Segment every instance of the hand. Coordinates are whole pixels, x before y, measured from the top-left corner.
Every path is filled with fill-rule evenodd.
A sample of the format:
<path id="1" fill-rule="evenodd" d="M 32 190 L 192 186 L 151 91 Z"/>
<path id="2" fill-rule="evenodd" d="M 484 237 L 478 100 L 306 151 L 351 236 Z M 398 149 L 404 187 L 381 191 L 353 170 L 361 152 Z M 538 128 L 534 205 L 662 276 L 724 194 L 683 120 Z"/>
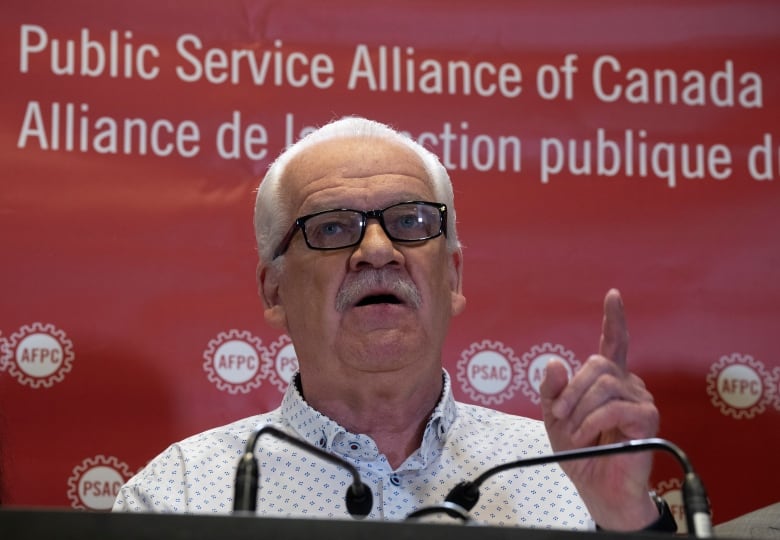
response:
<path id="1" fill-rule="evenodd" d="M 604 316 L 598 355 L 592 355 L 570 381 L 563 363 L 554 360 L 549 363 L 540 390 L 544 420 L 553 449 L 559 451 L 655 436 L 658 428 L 659 416 L 651 395 L 640 378 L 627 370 L 628 333 L 620 293 L 613 288 L 607 293 L 604 304 Z M 614 530 L 639 530 L 658 518 L 657 508 L 647 493 L 652 460 L 650 451 L 564 462 L 562 467 L 577 488 L 596 523 L 602 528 Z"/>

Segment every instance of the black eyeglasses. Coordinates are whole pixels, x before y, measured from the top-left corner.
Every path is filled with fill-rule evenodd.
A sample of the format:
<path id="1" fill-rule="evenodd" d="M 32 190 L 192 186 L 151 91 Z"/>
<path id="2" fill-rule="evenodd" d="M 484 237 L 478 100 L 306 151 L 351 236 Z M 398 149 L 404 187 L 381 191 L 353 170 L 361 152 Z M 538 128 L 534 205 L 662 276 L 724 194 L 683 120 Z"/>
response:
<path id="1" fill-rule="evenodd" d="M 358 245 L 363 239 L 368 219 L 377 219 L 388 238 L 397 242 L 416 242 L 434 238 L 442 234 L 446 235 L 447 211 L 446 205 L 439 203 L 420 201 L 409 201 L 395 204 L 379 210 L 363 211 L 347 209 L 334 209 L 311 214 L 297 218 L 274 252 L 273 259 L 277 258 L 286 252 L 296 232 L 300 229 L 309 248 L 317 250 L 334 250 Z"/>

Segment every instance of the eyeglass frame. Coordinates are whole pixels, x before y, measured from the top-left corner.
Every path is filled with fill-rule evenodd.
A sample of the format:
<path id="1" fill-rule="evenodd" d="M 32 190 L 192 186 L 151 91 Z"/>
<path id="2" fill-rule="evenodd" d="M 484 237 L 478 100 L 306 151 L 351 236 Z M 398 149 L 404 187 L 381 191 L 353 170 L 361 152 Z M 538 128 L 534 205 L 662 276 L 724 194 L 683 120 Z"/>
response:
<path id="1" fill-rule="evenodd" d="M 328 251 L 342 249 L 359 245 L 363 240 L 369 219 L 376 219 L 384 232 L 391 241 L 407 243 L 427 241 L 442 235 L 447 236 L 447 205 L 442 203 L 427 201 L 414 200 L 395 203 L 381 209 L 376 209 L 364 211 L 346 208 L 338 208 L 321 211 L 299 217 L 294 222 L 282 239 L 274 252 L 272 260 L 276 259 L 282 255 L 288 250 L 296 231 L 301 230 L 308 249 L 323 251 Z M 353 212 L 361 215 L 360 234 L 356 241 L 347 245 L 336 247 L 315 247 L 310 244 L 305 229 L 305 224 L 309 219 L 323 214 L 342 211 Z M 403 239 L 395 238 L 387 229 L 384 219 L 384 212 L 394 207 L 408 204 L 419 204 L 436 208 L 439 212 L 440 223 L 438 233 L 418 239 Z"/>

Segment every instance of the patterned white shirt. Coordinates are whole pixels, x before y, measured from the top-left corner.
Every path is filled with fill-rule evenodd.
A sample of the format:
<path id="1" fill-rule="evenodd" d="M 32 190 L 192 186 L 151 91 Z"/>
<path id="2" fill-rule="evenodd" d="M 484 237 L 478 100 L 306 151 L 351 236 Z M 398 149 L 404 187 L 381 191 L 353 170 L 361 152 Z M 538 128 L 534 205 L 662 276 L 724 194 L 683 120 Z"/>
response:
<path id="1" fill-rule="evenodd" d="M 444 373 L 444 393 L 426 426 L 420 448 L 394 470 L 369 436 L 351 433 L 310 406 L 301 395 L 296 384 L 290 384 L 278 409 L 198 434 L 170 446 L 120 489 L 113 510 L 123 511 L 199 513 L 231 513 L 236 469 L 251 433 L 269 424 L 353 463 L 373 494 L 373 507 L 367 519 L 400 521 L 419 508 L 441 504 L 452 487 L 462 480 L 472 479 L 495 465 L 552 452 L 543 422 L 454 401 L 449 374 Z M 351 519 L 346 509 L 345 494 L 353 479 L 347 470 L 300 450 L 267 434 L 259 439 L 256 451 L 260 469 L 257 514 L 273 517 L 312 517 L 330 519 Z M 475 522 L 493 525 L 581 530 L 595 528 L 589 514 L 571 482 L 558 466 L 554 465 L 514 469 L 491 477 L 480 488 L 480 499 L 470 513 Z"/>

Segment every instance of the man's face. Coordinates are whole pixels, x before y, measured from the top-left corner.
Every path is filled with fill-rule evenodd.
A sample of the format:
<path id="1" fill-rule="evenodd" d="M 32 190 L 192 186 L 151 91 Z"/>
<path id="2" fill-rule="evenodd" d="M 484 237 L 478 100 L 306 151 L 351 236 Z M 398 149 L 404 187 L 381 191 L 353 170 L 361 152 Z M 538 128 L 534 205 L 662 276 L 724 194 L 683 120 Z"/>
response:
<path id="1" fill-rule="evenodd" d="M 441 364 L 441 352 L 450 317 L 460 312 L 465 304 L 460 287 L 460 251 L 448 254 L 444 235 L 420 243 L 392 243 L 376 220 L 370 218 L 362 242 L 356 246 L 330 251 L 308 249 L 301 231 L 297 232 L 284 256 L 281 271 L 261 266 L 258 272 L 268 322 L 288 332 L 294 342 L 302 373 L 315 372 L 321 377 L 350 377 L 359 372 L 388 372 L 410 367 L 432 371 Z M 379 140 L 342 139 L 322 143 L 293 160 L 288 167 L 283 186 L 285 201 L 289 201 L 292 216 L 297 217 L 325 210 L 345 208 L 365 211 L 385 208 L 396 203 L 414 200 L 436 201 L 424 168 L 418 157 L 408 149 Z"/>

